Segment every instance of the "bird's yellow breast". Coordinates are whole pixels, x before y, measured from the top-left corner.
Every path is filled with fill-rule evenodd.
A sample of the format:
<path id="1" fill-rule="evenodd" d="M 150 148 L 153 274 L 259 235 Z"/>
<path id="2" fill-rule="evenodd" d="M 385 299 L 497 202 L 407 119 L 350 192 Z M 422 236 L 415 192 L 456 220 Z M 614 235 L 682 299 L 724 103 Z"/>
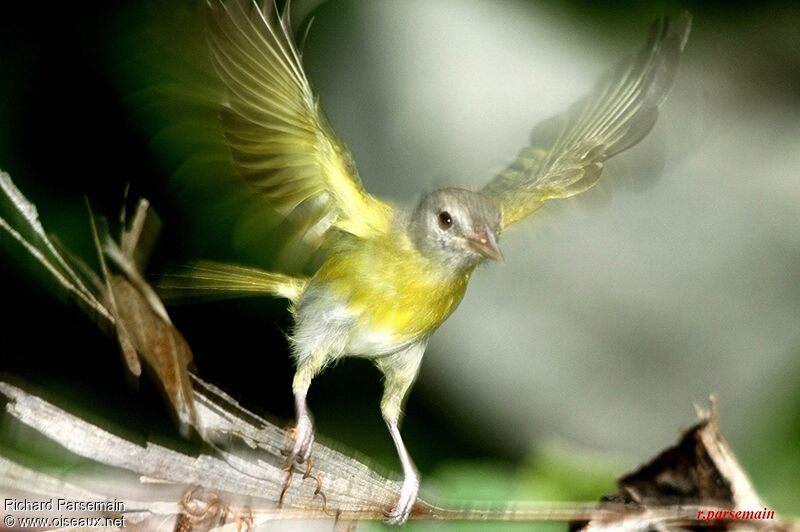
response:
<path id="1" fill-rule="evenodd" d="M 343 240 L 334 250 L 312 280 L 312 284 L 329 288 L 357 318 L 356 327 L 366 332 L 387 336 L 387 341 L 401 343 L 418 339 L 431 334 L 455 309 L 463 297 L 471 272 L 454 272 L 419 253 L 405 234 L 394 233 L 365 240 Z"/>

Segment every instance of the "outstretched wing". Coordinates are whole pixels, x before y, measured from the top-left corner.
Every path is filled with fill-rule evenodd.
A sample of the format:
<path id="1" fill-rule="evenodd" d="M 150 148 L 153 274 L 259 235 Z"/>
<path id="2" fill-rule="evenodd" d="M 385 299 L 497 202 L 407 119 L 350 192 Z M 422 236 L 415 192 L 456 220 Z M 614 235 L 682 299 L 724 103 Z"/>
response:
<path id="1" fill-rule="evenodd" d="M 222 114 L 224 133 L 231 148 L 235 167 L 242 176 L 267 197 L 277 210 L 297 223 L 307 240 L 314 241 L 332 227 L 363 237 L 388 229 L 391 210 L 389 206 L 369 195 L 363 188 L 350 153 L 336 137 L 321 110 L 302 68 L 300 55 L 292 37 L 288 6 L 280 17 L 273 0 L 266 0 L 262 9 L 252 0 L 208 0 L 208 40 L 213 63 L 226 88 L 227 95 Z"/>
<path id="2" fill-rule="evenodd" d="M 514 163 L 499 175 L 482 190 L 501 206 L 503 228 L 528 216 L 547 200 L 565 198 L 587 190 L 597 182 L 607 159 L 633 146 L 646 136 L 656 121 L 659 106 L 665 98 L 674 78 L 679 58 L 689 34 L 691 18 L 687 12 L 674 19 L 664 18 L 654 24 L 647 44 L 632 61 L 628 61 L 603 78 L 592 93 L 572 106 L 567 112 L 541 124 L 551 126 L 557 122 L 559 134 L 548 150 L 532 144 L 523 149 Z M 540 127 L 536 127 L 532 137 L 536 137 Z"/>

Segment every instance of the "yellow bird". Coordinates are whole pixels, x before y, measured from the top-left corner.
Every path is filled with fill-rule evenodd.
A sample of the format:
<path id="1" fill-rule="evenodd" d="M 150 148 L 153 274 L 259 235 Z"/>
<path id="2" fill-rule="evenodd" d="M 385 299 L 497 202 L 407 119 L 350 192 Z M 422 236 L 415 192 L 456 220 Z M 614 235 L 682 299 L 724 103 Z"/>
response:
<path id="1" fill-rule="evenodd" d="M 416 377 L 429 338 L 459 305 L 474 269 L 486 259 L 502 260 L 497 238 L 507 227 L 531 214 L 547 200 L 565 198 L 589 189 L 599 179 L 605 160 L 639 142 L 652 127 L 671 83 L 689 32 L 690 15 L 657 21 L 642 52 L 600 81 L 594 92 L 562 114 L 560 131 L 549 146 L 527 146 L 512 165 L 479 191 L 449 188 L 427 193 L 410 213 L 397 209 L 365 192 L 349 152 L 332 131 L 307 80 L 286 12 L 280 16 L 271 0 L 261 7 L 251 0 L 207 0 L 208 41 L 213 64 L 227 91 L 221 115 L 224 131 L 237 172 L 291 220 L 297 222 L 307 241 L 327 245 L 327 257 L 311 278 L 299 278 L 247 268 L 206 263 L 194 268 L 195 287 L 219 290 L 263 292 L 290 299 L 294 323 L 289 342 L 297 366 L 292 386 L 296 403 L 296 426 L 289 460 L 303 462 L 310 456 L 314 433 L 306 398 L 312 379 L 328 365 L 347 355 L 371 359 L 386 378 L 380 409 L 397 450 L 404 475 L 399 501 L 387 515 L 390 523 L 401 524 L 408 518 L 418 493 L 419 477 L 401 438 L 398 424 L 404 400 Z"/>

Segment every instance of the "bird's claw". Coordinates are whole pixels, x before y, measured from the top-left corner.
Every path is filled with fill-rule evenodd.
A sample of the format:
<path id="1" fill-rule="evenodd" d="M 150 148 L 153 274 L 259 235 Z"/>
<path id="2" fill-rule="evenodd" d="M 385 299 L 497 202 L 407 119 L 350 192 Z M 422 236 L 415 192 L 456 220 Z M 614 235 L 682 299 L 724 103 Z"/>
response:
<path id="1" fill-rule="evenodd" d="M 387 514 L 387 524 L 394 525 L 401 525 L 405 523 L 409 517 L 416 501 L 419 489 L 419 478 L 415 475 L 405 477 L 400 493 L 400 497 L 394 508 Z"/>
<path id="2" fill-rule="evenodd" d="M 310 456 L 313 442 L 314 442 L 314 429 L 310 416 L 303 415 L 298 418 L 296 426 L 292 429 L 293 441 L 290 453 L 287 462 L 290 465 L 296 462 L 303 463 L 307 461 Z"/>

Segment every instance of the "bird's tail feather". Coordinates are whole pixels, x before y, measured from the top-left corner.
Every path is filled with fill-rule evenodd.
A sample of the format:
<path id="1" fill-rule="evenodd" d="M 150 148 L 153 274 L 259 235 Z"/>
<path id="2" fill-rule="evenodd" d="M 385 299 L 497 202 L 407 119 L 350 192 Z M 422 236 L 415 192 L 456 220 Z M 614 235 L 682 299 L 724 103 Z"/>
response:
<path id="1" fill-rule="evenodd" d="M 160 275 L 156 284 L 159 295 L 167 301 L 176 302 L 203 299 L 228 299 L 269 295 L 288 299 L 293 302 L 299 298 L 308 283 L 307 278 L 289 276 L 284 274 L 269 272 L 255 268 L 210 261 L 198 261 L 176 266 L 171 266 Z"/>

